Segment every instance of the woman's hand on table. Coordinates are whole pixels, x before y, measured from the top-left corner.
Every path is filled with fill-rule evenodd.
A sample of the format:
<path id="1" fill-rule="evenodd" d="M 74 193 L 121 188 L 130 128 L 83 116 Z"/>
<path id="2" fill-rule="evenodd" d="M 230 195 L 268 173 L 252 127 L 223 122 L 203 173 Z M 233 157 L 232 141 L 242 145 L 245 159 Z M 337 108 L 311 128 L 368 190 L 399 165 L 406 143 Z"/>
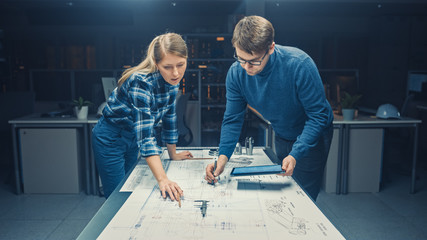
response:
<path id="1" fill-rule="evenodd" d="M 176 153 L 172 156 L 171 157 L 172 160 L 183 160 L 193 158 L 193 156 L 191 152 L 189 151 L 181 151 L 183 152 Z"/>

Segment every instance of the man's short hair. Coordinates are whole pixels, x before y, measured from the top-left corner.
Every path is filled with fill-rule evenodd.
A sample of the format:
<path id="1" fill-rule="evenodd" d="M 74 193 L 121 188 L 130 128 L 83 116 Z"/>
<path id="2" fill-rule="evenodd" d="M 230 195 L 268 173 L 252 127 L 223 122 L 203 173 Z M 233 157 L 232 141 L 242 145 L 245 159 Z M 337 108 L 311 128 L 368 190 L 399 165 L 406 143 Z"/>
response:
<path id="1" fill-rule="evenodd" d="M 274 29 L 271 23 L 266 19 L 262 17 L 258 16 L 247 16 L 240 20 L 236 25 L 233 34 L 232 43 L 235 48 L 237 47 L 246 52 L 250 54 L 258 53 L 262 53 L 268 50 L 274 40 Z"/>

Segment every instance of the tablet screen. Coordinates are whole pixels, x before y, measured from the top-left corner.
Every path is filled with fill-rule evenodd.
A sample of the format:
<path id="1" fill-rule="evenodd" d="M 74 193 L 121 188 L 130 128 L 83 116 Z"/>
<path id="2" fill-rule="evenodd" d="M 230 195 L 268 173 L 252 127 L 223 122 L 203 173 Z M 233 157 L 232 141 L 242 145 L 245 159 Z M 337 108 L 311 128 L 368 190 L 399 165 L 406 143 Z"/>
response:
<path id="1" fill-rule="evenodd" d="M 236 167 L 232 170 L 230 175 L 238 176 L 245 175 L 253 175 L 268 174 L 272 174 L 283 173 L 282 166 L 280 165 L 261 165 L 259 166 L 240 167 Z"/>

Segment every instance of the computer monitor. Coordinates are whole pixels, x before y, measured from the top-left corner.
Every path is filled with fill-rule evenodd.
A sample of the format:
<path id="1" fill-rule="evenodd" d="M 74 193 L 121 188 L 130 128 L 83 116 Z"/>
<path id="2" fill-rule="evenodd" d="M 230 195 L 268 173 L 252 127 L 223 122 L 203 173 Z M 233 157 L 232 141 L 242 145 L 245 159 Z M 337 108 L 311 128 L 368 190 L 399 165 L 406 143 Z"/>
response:
<path id="1" fill-rule="evenodd" d="M 427 101 L 427 71 L 410 71 L 408 72 L 408 76 L 407 87 L 406 96 L 413 95 L 414 95 L 414 99 L 420 101 Z"/>
<path id="2" fill-rule="evenodd" d="M 112 77 L 102 77 L 102 83 L 104 92 L 105 100 L 107 101 L 112 92 L 117 86 L 117 82 L 116 78 Z"/>
<path id="3" fill-rule="evenodd" d="M 427 83 L 427 71 L 410 71 L 408 74 L 408 79 L 407 90 L 408 94 L 410 92 L 421 92 L 425 89 L 423 89 L 423 84 L 426 83 Z"/>

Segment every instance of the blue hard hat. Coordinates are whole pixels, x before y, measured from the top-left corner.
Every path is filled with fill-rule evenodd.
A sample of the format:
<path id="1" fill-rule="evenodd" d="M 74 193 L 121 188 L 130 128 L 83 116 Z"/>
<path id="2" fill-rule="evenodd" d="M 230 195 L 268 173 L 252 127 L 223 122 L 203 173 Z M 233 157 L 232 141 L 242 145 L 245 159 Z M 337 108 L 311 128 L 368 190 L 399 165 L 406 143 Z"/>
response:
<path id="1" fill-rule="evenodd" d="M 379 106 L 376 113 L 376 117 L 380 118 L 385 119 L 395 118 L 396 119 L 400 118 L 400 114 L 398 110 L 394 105 L 390 104 L 383 104 Z"/>

